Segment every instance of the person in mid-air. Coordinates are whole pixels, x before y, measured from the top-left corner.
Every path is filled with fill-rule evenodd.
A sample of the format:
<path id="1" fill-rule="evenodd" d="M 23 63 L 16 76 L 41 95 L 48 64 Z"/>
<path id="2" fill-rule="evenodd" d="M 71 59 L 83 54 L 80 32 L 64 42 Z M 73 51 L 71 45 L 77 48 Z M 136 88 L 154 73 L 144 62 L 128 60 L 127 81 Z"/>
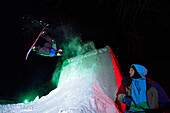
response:
<path id="1" fill-rule="evenodd" d="M 42 34 L 41 34 L 43 38 L 47 41 L 44 45 L 43 47 L 37 46 L 39 47 L 34 46 L 33 48 L 33 52 L 34 50 L 38 56 L 39 55 L 50 57 L 61 56 L 62 52 L 62 50 L 61 49 L 57 49 L 56 42 L 55 40 L 48 35 L 45 35 L 44 31 Z"/>

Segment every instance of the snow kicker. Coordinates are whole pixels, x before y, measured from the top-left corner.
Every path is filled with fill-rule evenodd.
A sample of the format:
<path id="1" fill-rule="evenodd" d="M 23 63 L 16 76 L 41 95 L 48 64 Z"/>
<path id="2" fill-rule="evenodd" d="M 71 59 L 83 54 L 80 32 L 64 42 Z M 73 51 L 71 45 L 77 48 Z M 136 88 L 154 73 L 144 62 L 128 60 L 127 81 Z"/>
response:
<path id="1" fill-rule="evenodd" d="M 107 46 L 104 48 L 92 51 L 83 55 L 72 58 L 65 61 L 69 64 L 62 68 L 58 85 L 58 88 L 53 90 L 47 95 L 26 104 L 23 103 L 3 105 L 0 105 L 0 113 L 8 113 L 6 112 L 14 113 L 119 113 L 119 112 L 114 103 L 117 91 L 120 84 L 121 79 L 121 75 L 118 66 L 118 64 L 112 51 L 110 47 Z"/>

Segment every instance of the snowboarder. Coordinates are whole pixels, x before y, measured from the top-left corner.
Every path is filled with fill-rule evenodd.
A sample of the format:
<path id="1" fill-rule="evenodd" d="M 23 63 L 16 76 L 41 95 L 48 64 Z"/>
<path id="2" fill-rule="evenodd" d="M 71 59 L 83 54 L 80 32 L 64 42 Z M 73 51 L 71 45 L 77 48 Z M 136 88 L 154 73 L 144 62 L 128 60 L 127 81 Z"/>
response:
<path id="1" fill-rule="evenodd" d="M 61 56 L 62 52 L 62 50 L 61 49 L 57 49 L 56 42 L 55 40 L 48 35 L 45 35 L 45 31 L 44 30 L 42 34 L 41 34 L 43 38 L 47 41 L 44 45 L 43 47 L 37 46 L 39 47 L 34 46 L 33 49 L 33 51 L 35 51 L 37 55 L 48 56 L 48 57 Z"/>

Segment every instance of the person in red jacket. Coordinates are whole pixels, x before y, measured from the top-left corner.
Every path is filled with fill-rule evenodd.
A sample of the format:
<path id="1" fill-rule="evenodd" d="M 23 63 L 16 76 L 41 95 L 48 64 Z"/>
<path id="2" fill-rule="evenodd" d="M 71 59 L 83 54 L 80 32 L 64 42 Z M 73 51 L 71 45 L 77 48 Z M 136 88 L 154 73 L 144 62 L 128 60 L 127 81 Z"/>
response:
<path id="1" fill-rule="evenodd" d="M 156 112 L 161 109 L 165 108 L 165 106 L 169 105 L 170 101 L 170 100 L 164 91 L 159 84 L 154 81 L 149 79 L 145 77 L 147 74 L 147 70 L 144 66 L 136 64 L 132 64 L 129 72 L 130 76 L 128 77 L 123 78 L 122 83 L 117 93 L 117 97 L 116 98 L 117 102 L 121 102 L 126 104 L 126 108 L 125 111 L 126 113 L 141 112 L 148 112 L 146 111 L 152 112 L 150 111 Z M 156 109 L 157 111 L 155 111 Z"/>

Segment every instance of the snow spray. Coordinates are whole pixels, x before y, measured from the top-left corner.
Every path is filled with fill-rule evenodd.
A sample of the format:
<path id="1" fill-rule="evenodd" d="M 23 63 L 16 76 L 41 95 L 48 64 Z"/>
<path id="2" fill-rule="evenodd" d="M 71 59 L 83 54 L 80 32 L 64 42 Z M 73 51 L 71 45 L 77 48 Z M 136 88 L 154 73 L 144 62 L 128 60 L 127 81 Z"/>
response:
<path id="1" fill-rule="evenodd" d="M 82 41 L 80 33 L 77 33 L 70 24 L 66 24 L 68 25 L 62 25 L 56 28 L 53 33 L 57 43 L 58 48 L 61 48 L 63 51 L 61 59 L 61 61 L 58 61 L 56 65 L 56 68 L 53 74 L 52 81 L 52 82 L 57 88 L 60 76 L 60 72 L 64 66 L 68 65 L 70 63 L 66 60 L 80 55 L 82 55 L 88 52 L 96 50 L 94 43 L 92 41 L 84 42 Z"/>

